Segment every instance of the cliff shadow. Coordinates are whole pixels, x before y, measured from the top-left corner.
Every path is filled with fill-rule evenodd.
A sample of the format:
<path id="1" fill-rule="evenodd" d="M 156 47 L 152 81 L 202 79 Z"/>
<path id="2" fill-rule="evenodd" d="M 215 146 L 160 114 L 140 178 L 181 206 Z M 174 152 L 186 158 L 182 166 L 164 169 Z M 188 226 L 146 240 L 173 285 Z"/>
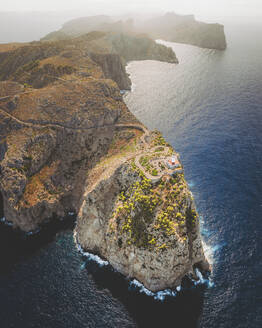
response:
<path id="1" fill-rule="evenodd" d="M 101 290 L 108 290 L 112 296 L 123 304 L 136 324 L 137 327 L 142 328 L 150 327 L 151 328 L 156 327 L 175 328 L 173 327 L 186 328 L 193 328 L 198 327 L 198 320 L 202 313 L 205 287 L 200 285 L 196 286 L 186 277 L 182 283 L 182 290 L 175 296 L 168 296 L 162 301 L 146 294 L 140 291 L 138 287 L 131 285 L 129 280 L 125 278 L 122 274 L 115 272 L 111 266 L 100 266 L 96 262 L 85 259 L 85 267 L 90 277 L 95 283 L 97 288 Z"/>
<path id="2" fill-rule="evenodd" d="M 44 247 L 55 240 L 57 233 L 64 231 L 72 231 L 74 227 L 76 216 L 69 216 L 62 219 L 55 217 L 48 221 L 42 224 L 38 232 L 32 233 L 25 233 L 20 230 L 15 228 L 7 223 L 1 222 L 0 225 L 0 260 L 1 264 L 0 269 L 0 273 L 8 273 L 16 263 L 27 258 L 31 257 L 38 252 Z M 0 194 L 0 213 L 4 215 L 3 200 L 1 193 Z"/>
<path id="3" fill-rule="evenodd" d="M 1 191 L 0 194 L 0 218 L 1 220 L 4 216 L 4 210 L 3 197 Z"/>

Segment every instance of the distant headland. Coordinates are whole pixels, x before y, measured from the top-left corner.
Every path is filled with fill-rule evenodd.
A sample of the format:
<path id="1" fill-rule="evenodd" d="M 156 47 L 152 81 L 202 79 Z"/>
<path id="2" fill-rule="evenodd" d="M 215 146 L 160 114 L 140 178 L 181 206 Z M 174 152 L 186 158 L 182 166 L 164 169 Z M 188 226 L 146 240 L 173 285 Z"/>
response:
<path id="1" fill-rule="evenodd" d="M 55 32 L 53 32 L 44 37 L 42 40 L 61 40 L 82 35 L 95 30 L 98 31 L 125 32 L 138 34 L 145 34 L 154 39 L 162 39 L 168 41 L 189 44 L 204 48 L 221 50 L 225 50 L 227 46 L 224 30 L 224 26 L 220 24 L 214 24 L 197 21 L 193 15 L 180 15 L 173 13 L 168 13 L 161 16 L 156 16 L 150 19 L 142 19 L 130 18 L 126 20 L 117 20 L 108 16 L 93 16 L 74 19 L 65 23 L 61 29 Z"/>

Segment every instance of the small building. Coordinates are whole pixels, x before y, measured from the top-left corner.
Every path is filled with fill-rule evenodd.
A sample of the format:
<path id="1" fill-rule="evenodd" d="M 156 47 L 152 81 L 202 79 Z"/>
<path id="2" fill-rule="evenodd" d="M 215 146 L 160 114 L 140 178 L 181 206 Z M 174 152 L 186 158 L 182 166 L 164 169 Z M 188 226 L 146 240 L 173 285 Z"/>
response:
<path id="1" fill-rule="evenodd" d="M 166 164 L 169 169 L 174 169 L 180 167 L 180 162 L 179 162 L 177 157 L 176 155 L 172 155 L 167 161 Z"/>

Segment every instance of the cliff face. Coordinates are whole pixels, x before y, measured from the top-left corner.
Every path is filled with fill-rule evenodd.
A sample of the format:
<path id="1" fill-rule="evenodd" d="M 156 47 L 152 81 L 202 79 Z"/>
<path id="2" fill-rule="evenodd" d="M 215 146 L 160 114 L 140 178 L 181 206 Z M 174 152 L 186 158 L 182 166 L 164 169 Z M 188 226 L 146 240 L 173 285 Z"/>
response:
<path id="1" fill-rule="evenodd" d="M 101 66 L 103 72 L 106 78 L 108 78 L 114 80 L 118 85 L 121 90 L 130 90 L 131 86 L 131 81 L 128 76 L 126 72 L 125 67 L 121 58 L 118 54 L 98 54 L 91 53 L 90 58 L 96 63 Z"/>
<path id="2" fill-rule="evenodd" d="M 172 35 L 169 37 L 170 41 L 182 43 L 189 44 L 205 48 L 220 50 L 225 50 L 227 45 L 224 30 L 224 26 L 219 24 L 208 24 L 194 21 L 190 23 L 181 25 L 175 28 L 174 29 Z"/>
<path id="3" fill-rule="evenodd" d="M 102 80 L 96 81 L 89 81 L 74 83 L 68 82 L 64 85 L 53 85 L 37 90 L 25 91 L 1 102 L 0 113 L 1 147 L 1 173 L 0 188 L 4 204 L 4 212 L 6 219 L 25 231 L 35 230 L 45 220 L 56 216 L 65 217 L 70 211 L 77 212 L 79 205 L 79 195 L 81 195 L 85 173 L 107 150 L 112 141 L 114 125 L 124 107 L 117 86 L 110 80 Z"/>
<path id="4" fill-rule="evenodd" d="M 151 134 L 142 145 L 137 142 L 135 147 L 125 153 L 123 161 L 118 162 L 112 157 L 105 159 L 111 167 L 110 172 L 105 172 L 103 178 L 92 180 L 91 176 L 96 174 L 90 171 L 90 178 L 87 183 L 82 205 L 78 217 L 75 232 L 76 239 L 83 249 L 106 258 L 114 268 L 128 277 L 137 279 L 152 291 L 156 291 L 177 286 L 181 283 L 181 279 L 187 274 L 194 276 L 194 268 L 208 269 L 208 264 L 204 255 L 199 232 L 199 223 L 192 196 L 184 179 L 183 173 L 181 169 L 172 173 L 164 168 L 165 164 L 164 158 L 168 158 L 168 154 L 173 152 L 171 147 L 154 147 L 159 137 Z M 161 161 L 162 173 L 158 172 L 156 178 L 156 173 L 147 168 L 152 163 Z M 103 166 L 103 158 L 98 168 L 94 168 L 94 172 Z M 138 166 L 134 163 L 139 158 Z"/>
<path id="5" fill-rule="evenodd" d="M 213 49 L 222 50 L 226 49 L 226 39 L 224 31 L 224 26 L 219 24 L 209 24 L 197 21 L 195 19 L 193 15 L 189 15 L 185 16 L 177 15 L 173 13 L 169 13 L 163 16 L 156 17 L 144 23 L 141 28 L 154 37 L 154 38 L 174 42 L 189 44 L 197 46 L 204 48 L 208 48 Z"/>
<path id="6" fill-rule="evenodd" d="M 128 33 L 111 32 L 109 33 L 99 31 L 101 32 L 92 32 L 73 39 L 51 42 L 45 42 L 41 43 L 41 48 L 51 46 L 49 45 L 56 46 L 52 50 L 54 53 L 59 52 L 61 47 L 64 47 L 64 45 L 77 47 L 85 51 L 85 54 L 101 67 L 105 77 L 112 79 L 118 84 L 119 88 L 129 90 L 131 85 L 131 82 L 125 70 L 125 65 L 128 61 L 135 60 L 156 60 L 171 63 L 179 63 L 174 52 L 171 48 L 158 44 L 153 40 L 147 36 Z M 44 39 L 48 41 L 48 36 Z M 36 54 L 36 59 L 39 59 Z M 58 41 L 60 38 L 58 35 Z"/>

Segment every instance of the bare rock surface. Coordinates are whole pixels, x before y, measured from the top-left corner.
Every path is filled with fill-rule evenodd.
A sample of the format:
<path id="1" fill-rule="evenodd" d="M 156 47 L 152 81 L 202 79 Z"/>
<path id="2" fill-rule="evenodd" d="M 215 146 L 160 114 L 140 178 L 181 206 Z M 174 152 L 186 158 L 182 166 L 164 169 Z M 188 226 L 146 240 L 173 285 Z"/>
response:
<path id="1" fill-rule="evenodd" d="M 167 288 L 173 288 L 181 283 L 182 278 L 187 274 L 194 276 L 195 267 L 207 270 L 209 266 L 204 254 L 199 231 L 199 223 L 193 199 L 182 173 L 176 174 L 172 177 L 164 175 L 158 183 L 152 183 L 138 167 L 129 158 L 118 166 L 101 180 L 97 181 L 87 180 L 86 192 L 78 215 L 75 233 L 76 240 L 84 250 L 97 254 L 106 259 L 118 271 L 130 278 L 136 278 L 152 291 L 158 291 Z M 147 145 L 142 151 L 148 153 L 151 145 Z M 133 156 L 139 156 L 135 151 Z"/>

